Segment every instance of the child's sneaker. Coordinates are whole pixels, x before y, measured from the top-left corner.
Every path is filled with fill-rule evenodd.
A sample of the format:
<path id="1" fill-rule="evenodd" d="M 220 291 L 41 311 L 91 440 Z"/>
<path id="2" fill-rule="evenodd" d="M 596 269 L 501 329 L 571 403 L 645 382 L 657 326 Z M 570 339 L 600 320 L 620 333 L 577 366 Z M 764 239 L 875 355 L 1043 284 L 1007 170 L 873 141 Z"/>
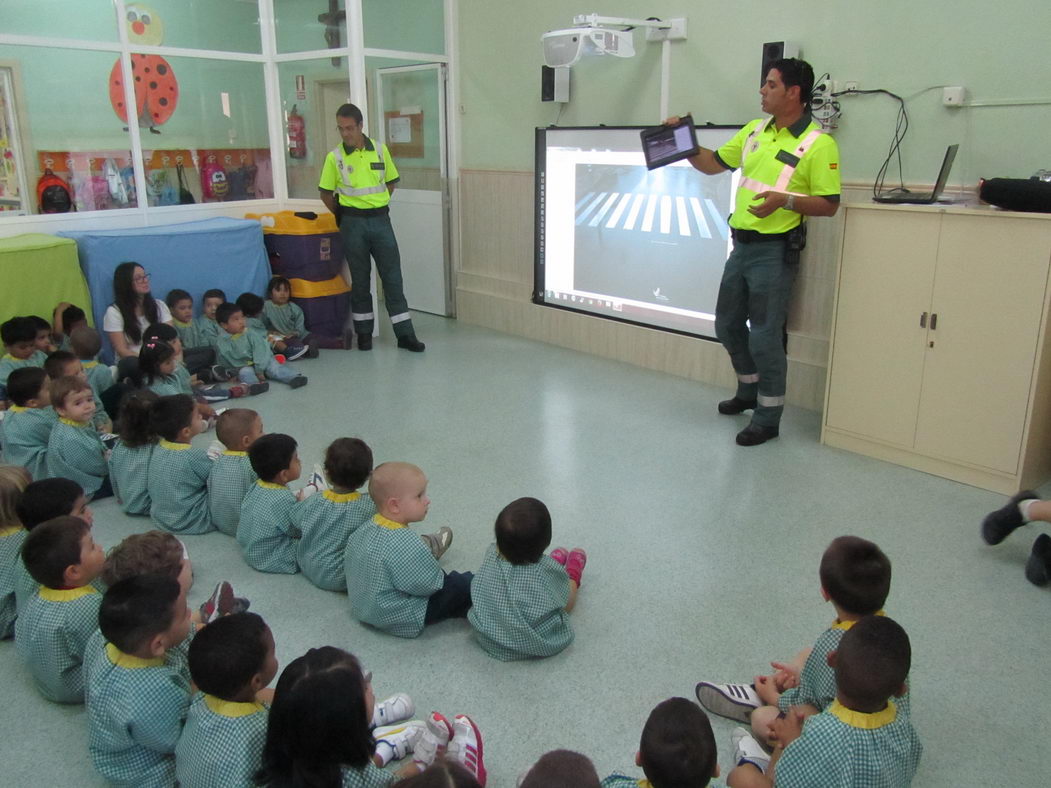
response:
<path id="1" fill-rule="evenodd" d="M 230 583 L 222 580 L 216 587 L 209 599 L 199 607 L 203 624 L 207 624 L 232 612 L 235 605 L 235 598 L 233 589 Z"/>
<path id="2" fill-rule="evenodd" d="M 715 684 L 707 682 L 699 682 L 696 687 L 696 696 L 701 706 L 714 714 L 744 723 L 749 721 L 751 712 L 763 704 L 755 690 L 751 685 L 741 684 Z"/>
<path id="3" fill-rule="evenodd" d="M 407 693 L 398 693 L 380 702 L 377 702 L 374 707 L 374 714 L 372 720 L 372 726 L 377 729 L 383 726 L 390 726 L 394 724 L 411 718 L 415 712 L 415 704 Z"/>
<path id="4" fill-rule="evenodd" d="M 205 402 L 212 402 L 223 401 L 231 397 L 230 390 L 217 385 L 212 385 L 198 388 L 196 392 Z"/>
<path id="5" fill-rule="evenodd" d="M 260 382 L 248 385 L 248 394 L 252 396 L 267 392 L 269 389 L 269 381 L 262 381 Z"/>
<path id="6" fill-rule="evenodd" d="M 393 760 L 401 760 L 414 751 L 415 746 L 423 734 L 426 727 L 424 722 L 417 720 L 413 720 L 404 723 L 377 728 L 373 732 L 376 744 L 375 755 L 379 757 L 384 767 Z"/>
<path id="7" fill-rule="evenodd" d="M 431 765 L 437 756 L 440 750 L 445 749 L 453 735 L 453 727 L 445 717 L 438 712 L 432 712 L 427 719 L 425 730 L 415 745 L 413 755 L 413 761 L 422 772 Z"/>
<path id="8" fill-rule="evenodd" d="M 575 581 L 578 587 L 581 585 L 581 577 L 587 561 L 587 556 L 585 551 L 580 548 L 574 548 L 569 552 L 565 565 L 566 571 L 570 578 Z"/>
<path id="9" fill-rule="evenodd" d="M 1046 586 L 1051 580 L 1051 536 L 1043 532 L 1037 538 L 1034 543 L 1025 568 L 1025 575 L 1030 582 L 1039 586 Z"/>
<path id="10" fill-rule="evenodd" d="M 288 384 L 290 388 L 294 389 L 305 386 L 308 382 L 308 378 L 302 375 L 298 375 L 290 380 Z"/>
<path id="11" fill-rule="evenodd" d="M 440 559 L 443 554 L 447 551 L 453 540 L 453 531 L 448 527 L 441 527 L 437 533 L 431 534 L 421 534 L 421 538 L 427 544 L 435 559 Z"/>
<path id="12" fill-rule="evenodd" d="M 224 444 L 217 440 L 213 440 L 206 451 L 208 457 L 213 461 L 217 460 L 220 455 L 222 455 L 226 448 Z"/>
<path id="13" fill-rule="evenodd" d="M 765 774 L 770 764 L 770 756 L 758 741 L 745 728 L 735 727 L 731 734 L 732 760 L 732 768 L 747 762 L 752 764 Z"/>
<path id="14" fill-rule="evenodd" d="M 299 359 L 306 355 L 308 351 L 307 345 L 290 345 L 286 347 L 285 357 L 287 361 L 294 361 Z"/>
<path id="15" fill-rule="evenodd" d="M 220 365 L 214 365 L 207 370 L 214 382 L 233 380 L 237 378 L 237 371 Z"/>
<path id="16" fill-rule="evenodd" d="M 1020 502 L 1027 499 L 1039 499 L 1038 494 L 1030 490 L 1025 490 L 1013 495 L 1004 506 L 997 510 L 988 514 L 982 521 L 981 532 L 984 540 L 991 545 L 1000 544 L 1013 530 L 1026 523 L 1017 507 Z"/>
<path id="17" fill-rule="evenodd" d="M 449 743 L 446 757 L 462 765 L 477 781 L 482 788 L 486 785 L 487 774 L 484 764 L 482 735 L 472 719 L 466 715 L 456 715 L 454 723 L 454 733 L 452 739 Z"/>
<path id="18" fill-rule="evenodd" d="M 237 384 L 229 387 L 227 390 L 229 394 L 230 398 L 240 398 L 248 395 L 247 387 L 242 384 Z"/>
<path id="19" fill-rule="evenodd" d="M 566 565 L 569 555 L 568 551 L 563 547 L 558 547 L 549 554 L 551 558 L 564 567 Z"/>
<path id="20" fill-rule="evenodd" d="M 318 358 L 319 354 L 319 347 L 315 344 L 311 343 L 306 345 L 307 349 L 306 358 L 310 359 L 314 359 Z"/>

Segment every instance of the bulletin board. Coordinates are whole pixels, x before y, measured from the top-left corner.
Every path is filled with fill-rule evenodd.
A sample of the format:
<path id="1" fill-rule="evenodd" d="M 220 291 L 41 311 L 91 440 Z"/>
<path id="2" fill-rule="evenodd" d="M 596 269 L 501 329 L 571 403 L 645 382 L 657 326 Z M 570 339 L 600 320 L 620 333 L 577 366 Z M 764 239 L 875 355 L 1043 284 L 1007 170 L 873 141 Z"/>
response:
<path id="1" fill-rule="evenodd" d="M 400 111 L 386 111 L 385 116 L 385 142 L 392 156 L 397 159 L 424 158 L 425 152 L 423 130 L 423 111 L 403 115 Z"/>

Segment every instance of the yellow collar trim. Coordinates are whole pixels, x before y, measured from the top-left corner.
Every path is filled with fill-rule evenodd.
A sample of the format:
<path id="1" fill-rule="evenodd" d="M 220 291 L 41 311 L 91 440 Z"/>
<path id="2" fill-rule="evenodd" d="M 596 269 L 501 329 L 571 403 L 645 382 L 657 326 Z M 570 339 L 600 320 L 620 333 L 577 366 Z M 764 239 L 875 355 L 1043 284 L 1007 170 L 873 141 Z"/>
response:
<path id="1" fill-rule="evenodd" d="M 107 643 L 105 647 L 107 656 L 113 665 L 124 668 L 134 669 L 164 666 L 165 659 L 163 656 L 152 658 L 143 658 L 127 654 L 119 650 L 116 646 L 111 643 Z"/>
<path id="2" fill-rule="evenodd" d="M 22 525 L 18 524 L 16 525 L 8 526 L 0 529 L 0 538 L 4 538 L 26 530 Z"/>
<path id="3" fill-rule="evenodd" d="M 161 438 L 158 445 L 164 448 L 175 451 L 187 450 L 192 446 L 187 443 L 177 443 Z"/>
<path id="4" fill-rule="evenodd" d="M 9 409 L 10 412 L 24 412 L 30 410 L 30 408 L 24 406 L 12 405 Z"/>
<path id="5" fill-rule="evenodd" d="M 40 586 L 38 592 L 39 597 L 47 601 L 58 602 L 65 602 L 72 601 L 93 594 L 99 593 L 92 585 L 86 585 L 77 588 L 69 589 L 54 589 L 44 586 Z"/>
<path id="6" fill-rule="evenodd" d="M 842 621 L 837 618 L 830 627 L 832 629 L 837 629 L 847 631 L 852 628 L 857 621 L 855 620 L 850 620 Z M 872 615 L 883 616 L 887 615 L 883 610 L 880 610 Z"/>
<path id="7" fill-rule="evenodd" d="M 244 717 L 266 710 L 264 705 L 258 702 L 238 702 L 228 701 L 206 693 L 202 696 L 207 707 L 215 713 L 230 718 L 237 718 Z"/>
<path id="8" fill-rule="evenodd" d="M 378 513 L 373 516 L 373 522 L 378 526 L 392 530 L 402 529 L 407 527 L 407 525 L 400 523 L 398 523 Z"/>
<path id="9" fill-rule="evenodd" d="M 248 453 L 245 451 L 224 450 L 221 454 L 225 456 L 246 457 Z"/>
<path id="10" fill-rule="evenodd" d="M 15 357 L 10 353 L 6 353 L 3 358 L 6 360 L 8 359 L 17 362 L 27 362 L 32 360 L 32 355 L 26 359 L 22 359 Z M 34 354 L 38 351 L 34 351 Z"/>
<path id="11" fill-rule="evenodd" d="M 232 339 L 236 339 L 244 335 L 244 332 L 240 332 L 235 334 L 229 334 L 229 332 L 227 332 Z"/>
<path id="12" fill-rule="evenodd" d="M 59 420 L 62 423 L 73 427 L 80 428 L 86 428 L 91 425 L 91 421 L 79 421 L 67 418 L 68 417 L 60 417 Z"/>
<path id="13" fill-rule="evenodd" d="M 851 727 L 866 730 L 874 730 L 885 726 L 895 721 L 897 714 L 895 702 L 889 700 L 885 709 L 872 713 L 865 713 L 850 709 L 841 704 L 838 700 L 834 700 L 827 710 L 844 723 Z"/>
<path id="14" fill-rule="evenodd" d="M 182 327 L 187 327 L 191 326 L 192 322 L 185 322 L 177 320 L 173 316 L 172 321 L 175 326 Z"/>
<path id="15" fill-rule="evenodd" d="M 99 365 L 99 362 L 94 360 L 86 361 L 81 360 L 82 366 L 85 370 L 93 368 Z"/>
<path id="16" fill-rule="evenodd" d="M 260 479 L 256 481 L 257 485 L 266 489 L 271 489 L 286 490 L 288 485 L 284 485 L 265 481 Z"/>
<path id="17" fill-rule="evenodd" d="M 327 489 L 321 492 L 324 498 L 335 503 L 347 503 L 355 501 L 361 497 L 361 493 L 356 491 L 348 493 L 334 493 L 331 489 Z"/>

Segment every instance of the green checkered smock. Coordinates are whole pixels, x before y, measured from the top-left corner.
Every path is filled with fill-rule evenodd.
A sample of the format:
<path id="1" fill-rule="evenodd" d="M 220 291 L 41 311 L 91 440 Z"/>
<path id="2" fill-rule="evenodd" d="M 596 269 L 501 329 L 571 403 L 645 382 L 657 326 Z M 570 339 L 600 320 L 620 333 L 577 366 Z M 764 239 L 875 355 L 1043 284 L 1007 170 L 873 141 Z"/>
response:
<path id="1" fill-rule="evenodd" d="M 191 320 L 191 322 L 184 323 L 173 318 L 172 323 L 184 348 L 195 348 L 208 345 L 208 341 L 202 341 L 195 320 Z"/>
<path id="2" fill-rule="evenodd" d="M 237 539 L 246 562 L 260 572 L 293 574 L 299 571 L 296 556 L 296 543 L 299 538 L 296 509 L 298 505 L 294 494 L 286 486 L 258 480 L 248 492 L 242 504 L 237 534 Z"/>
<path id="3" fill-rule="evenodd" d="M 259 374 L 263 374 L 273 357 L 273 355 L 264 335 L 250 329 L 236 335 L 231 335 L 225 331 L 221 331 L 216 341 L 216 349 L 217 363 L 232 369 L 240 369 L 246 366 L 254 366 Z"/>
<path id="4" fill-rule="evenodd" d="M 268 334 L 267 326 L 266 325 L 261 317 L 246 317 L 246 327 L 248 331 L 256 333 L 266 338 Z"/>
<path id="5" fill-rule="evenodd" d="M 297 507 L 298 523 L 302 535 L 297 548 L 298 563 L 302 572 L 314 585 L 326 590 L 341 591 L 346 589 L 345 555 L 347 542 L 351 534 L 376 514 L 376 508 L 370 497 L 357 492 L 342 494 L 327 489 L 306 499 Z"/>
<path id="6" fill-rule="evenodd" d="M 20 551 L 28 532 L 24 527 L 18 525 L 0 529 L 0 639 L 7 639 L 13 635 L 17 612 L 16 597 L 17 568 L 21 563 Z"/>
<path id="7" fill-rule="evenodd" d="M 535 564 L 513 565 L 501 556 L 495 544 L 491 544 L 471 584 L 472 606 L 467 615 L 479 643 L 490 656 L 506 661 L 536 657 L 546 657 L 559 653 L 572 642 L 574 636 L 565 607 L 569 600 L 570 582 L 564 568 L 545 554 Z"/>
<path id="8" fill-rule="evenodd" d="M 208 694 L 197 693 L 191 703 L 184 727 L 175 750 L 176 774 L 180 788 L 249 788 L 254 785 L 253 776 L 262 764 L 262 753 L 266 738 L 269 707 L 261 703 L 242 703 L 227 701 Z"/>
<path id="9" fill-rule="evenodd" d="M 240 517 L 241 506 L 248 491 L 258 479 L 248 458 L 247 452 L 226 450 L 213 462 L 208 481 L 208 498 L 212 521 L 218 530 L 230 536 L 236 536 Z"/>
<path id="10" fill-rule="evenodd" d="M 3 455 L 6 463 L 26 467 L 34 480 L 49 478 L 47 463 L 47 450 L 51 432 L 58 419 L 57 413 L 51 407 L 39 408 L 27 408 L 20 406 L 12 406 L 8 411 L 3 421 Z"/>
<path id="11" fill-rule="evenodd" d="M 32 598 L 36 595 L 41 586 L 28 572 L 19 554 L 16 559 L 14 566 L 14 587 L 16 603 L 16 610 L 19 614 Z"/>
<path id="12" fill-rule="evenodd" d="M 428 598 L 443 587 L 445 574 L 429 549 L 415 532 L 409 528 L 377 514 L 352 534 L 348 541 L 345 562 L 347 589 L 352 613 L 358 620 L 400 637 L 416 637 L 423 631 Z"/>
<path id="13" fill-rule="evenodd" d="M 122 440 L 117 440 L 113 448 L 108 462 L 109 466 L 111 485 L 123 511 L 128 514 L 137 515 L 146 515 L 150 513 L 151 501 L 147 485 L 150 461 L 155 448 L 155 443 L 136 447 L 127 447 Z"/>
<path id="14" fill-rule="evenodd" d="M 108 468 L 105 456 L 105 448 L 98 434 L 90 422 L 78 422 L 65 418 L 59 418 L 52 430 L 49 439 L 47 457 L 49 475 L 53 477 L 63 477 L 77 482 L 84 490 L 85 495 L 90 498 L 96 493 L 108 474 Z"/>
<path id="15" fill-rule="evenodd" d="M 194 319 L 193 323 L 197 333 L 198 341 L 202 344 L 199 346 L 207 346 L 214 347 L 219 334 L 223 332 L 221 328 L 217 322 L 202 315 Z"/>
<path id="16" fill-rule="evenodd" d="M 630 777 L 619 773 L 613 773 L 601 781 L 601 788 L 652 788 L 651 784 L 647 779 Z M 713 780 L 707 783 L 708 788 L 722 788 L 722 783 L 718 781 Z"/>
<path id="17" fill-rule="evenodd" d="M 296 304 L 291 301 L 283 305 L 278 305 L 267 299 L 264 304 L 262 315 L 265 325 L 271 330 L 286 336 L 293 335 L 302 338 L 307 334 L 304 315 L 302 309 Z"/>
<path id="18" fill-rule="evenodd" d="M 30 599 L 17 618 L 15 638 L 17 651 L 31 673 L 41 694 L 50 701 L 61 703 L 80 703 L 84 701 L 85 675 L 82 669 L 87 642 L 91 635 L 98 630 L 98 614 L 102 596 L 94 587 L 89 585 L 74 589 L 62 590 L 40 587 L 36 596 Z"/>
<path id="19" fill-rule="evenodd" d="M 95 360 L 81 360 L 82 366 L 97 400 L 102 393 L 114 385 L 114 378 L 112 370 L 108 367 Z"/>
<path id="20" fill-rule="evenodd" d="M 143 659 L 122 653 L 108 642 L 100 655 L 89 655 L 87 706 L 89 722 L 89 750 L 96 770 L 113 785 L 135 788 L 169 788 L 175 784 L 175 750 L 190 703 L 190 688 L 187 682 L 165 662 L 165 658 Z"/>
<path id="21" fill-rule="evenodd" d="M 151 499 L 150 516 L 155 524 L 173 533 L 200 534 L 214 530 L 209 514 L 207 483 L 212 464 L 205 450 L 161 439 L 155 448 L 150 460 L 147 487 Z"/>
<path id="22" fill-rule="evenodd" d="M 176 395 L 186 393 L 181 391 L 174 376 L 175 375 L 156 378 L 145 387 L 154 393 L 159 397 Z"/>
<path id="23" fill-rule="evenodd" d="M 363 769 L 356 769 L 345 766 L 342 770 L 341 788 L 386 788 L 394 783 L 396 775 L 385 772 L 370 762 Z"/>
<path id="24" fill-rule="evenodd" d="M 900 713 L 892 700 L 883 711 L 869 714 L 850 710 L 834 700 L 827 710 L 806 720 L 800 736 L 786 747 L 776 766 L 776 788 L 907 788 L 915 775 L 923 749 L 908 717 Z"/>
<path id="25" fill-rule="evenodd" d="M 37 350 L 27 359 L 19 359 L 6 352 L 0 360 L 0 386 L 6 386 L 7 379 L 12 372 L 18 369 L 29 367 L 43 367 L 47 355 L 41 351 Z"/>

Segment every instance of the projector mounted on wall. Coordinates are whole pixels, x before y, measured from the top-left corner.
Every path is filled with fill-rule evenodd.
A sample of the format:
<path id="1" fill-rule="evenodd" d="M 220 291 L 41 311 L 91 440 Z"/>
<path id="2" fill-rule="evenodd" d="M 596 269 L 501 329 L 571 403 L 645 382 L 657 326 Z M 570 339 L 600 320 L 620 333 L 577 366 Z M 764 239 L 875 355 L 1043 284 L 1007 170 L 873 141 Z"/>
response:
<path id="1" fill-rule="evenodd" d="M 545 64 L 550 67 L 567 67 L 575 65 L 582 57 L 592 55 L 611 55 L 622 58 L 629 58 L 635 55 L 632 30 L 637 27 L 647 28 L 657 34 L 655 39 L 651 32 L 646 40 L 672 40 L 685 38 L 685 19 L 668 21 L 631 19 L 616 17 L 606 17 L 591 14 L 574 16 L 572 28 L 552 31 L 542 34 Z"/>

